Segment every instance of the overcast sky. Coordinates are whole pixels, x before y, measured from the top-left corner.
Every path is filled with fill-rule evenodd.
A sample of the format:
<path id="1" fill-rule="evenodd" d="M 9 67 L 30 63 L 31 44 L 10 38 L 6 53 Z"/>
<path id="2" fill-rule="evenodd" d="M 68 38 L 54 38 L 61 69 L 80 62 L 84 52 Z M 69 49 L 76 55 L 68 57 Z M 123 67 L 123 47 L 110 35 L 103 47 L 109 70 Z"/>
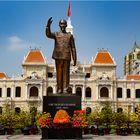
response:
<path id="1" fill-rule="evenodd" d="M 74 34 L 75 40 L 78 56 L 78 60 L 82 63 L 91 63 L 92 57 L 96 57 L 95 56 L 98 50 L 103 48 L 108 49 L 111 54 L 114 58 L 117 64 L 117 76 L 123 76 L 123 69 L 124 57 L 132 48 L 135 41 L 140 45 L 140 1 L 131 2 L 131 1 L 126 2 L 116 1 L 117 2 L 109 1 L 111 2 L 101 1 L 96 2 L 94 1 L 71 1 L 71 18 L 72 24 L 74 28 Z M 52 61 L 51 55 L 53 50 L 54 41 L 45 37 L 45 28 L 47 21 L 49 17 L 53 17 L 52 31 L 59 31 L 58 23 L 61 18 L 68 19 L 67 14 L 68 5 L 68 1 L 46 1 L 42 2 L 36 1 L 37 2 L 32 1 L 28 2 L 29 1 L 19 2 L 18 1 L 12 2 L 8 1 L 4 2 L 0 1 L 0 66 L 0 71 L 5 72 L 10 76 L 13 74 L 21 74 L 22 72 L 21 65 L 24 57 L 31 48 L 40 48 L 47 60 L 47 63 Z"/>

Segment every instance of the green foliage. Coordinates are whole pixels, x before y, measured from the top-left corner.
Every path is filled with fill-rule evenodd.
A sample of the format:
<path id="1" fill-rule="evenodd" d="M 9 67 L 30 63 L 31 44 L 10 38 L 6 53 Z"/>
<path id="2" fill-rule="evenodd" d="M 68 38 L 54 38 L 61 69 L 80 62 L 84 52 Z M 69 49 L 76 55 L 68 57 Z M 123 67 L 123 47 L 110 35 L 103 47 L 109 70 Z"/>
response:
<path id="1" fill-rule="evenodd" d="M 101 112 L 100 116 L 101 114 L 101 118 L 103 122 L 104 123 L 105 123 L 108 129 L 108 126 L 111 122 L 112 124 L 113 118 L 112 119 L 113 113 L 111 105 L 109 102 L 105 102 L 103 106 L 103 110 L 102 108 Z"/>
<path id="2" fill-rule="evenodd" d="M 127 121 L 127 117 L 126 113 L 122 112 L 117 113 L 119 112 L 114 112 L 112 117 L 114 121 L 112 122 L 119 127 L 119 128 L 123 126 L 126 122 Z"/>
<path id="3" fill-rule="evenodd" d="M 21 111 L 19 115 L 20 128 L 21 127 L 30 126 L 32 121 L 32 114 L 31 116 L 30 112 L 26 111 Z"/>
<path id="4" fill-rule="evenodd" d="M 90 125 L 95 125 L 93 124 L 97 125 L 98 128 L 98 124 L 99 126 L 102 122 L 101 117 L 100 113 L 101 114 L 99 107 L 98 109 L 97 107 L 94 111 L 89 114 L 88 118 L 87 118 Z"/>
<path id="5" fill-rule="evenodd" d="M 136 112 L 131 115 L 131 121 L 134 123 L 135 127 L 138 127 L 136 128 L 140 127 L 140 126 L 136 124 L 140 123 L 140 103 L 138 103 L 137 106 L 137 108 Z"/>
<path id="6" fill-rule="evenodd" d="M 1 115 L 0 113 L 0 125 L 5 128 L 23 128 L 23 127 L 31 125 L 31 116 L 30 112 L 24 111 L 19 112 L 21 113 L 15 113 L 15 111 L 16 110 L 12 109 L 11 108 L 7 103 L 4 107 L 4 111 Z"/>
<path id="7" fill-rule="evenodd" d="M 15 114 L 13 110 L 12 110 L 8 104 L 5 104 L 5 109 L 3 114 L 0 114 L 0 123 L 3 127 L 8 128 L 14 128 L 16 121 Z"/>

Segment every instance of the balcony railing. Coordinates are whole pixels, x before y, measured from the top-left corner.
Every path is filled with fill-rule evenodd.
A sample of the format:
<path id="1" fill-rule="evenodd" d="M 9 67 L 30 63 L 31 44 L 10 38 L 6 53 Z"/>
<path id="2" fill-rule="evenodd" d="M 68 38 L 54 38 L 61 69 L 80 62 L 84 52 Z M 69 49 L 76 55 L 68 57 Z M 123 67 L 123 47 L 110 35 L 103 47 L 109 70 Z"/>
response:
<path id="1" fill-rule="evenodd" d="M 109 101 L 113 101 L 113 99 L 108 97 L 101 97 L 96 101 L 104 101 L 102 102 Z"/>

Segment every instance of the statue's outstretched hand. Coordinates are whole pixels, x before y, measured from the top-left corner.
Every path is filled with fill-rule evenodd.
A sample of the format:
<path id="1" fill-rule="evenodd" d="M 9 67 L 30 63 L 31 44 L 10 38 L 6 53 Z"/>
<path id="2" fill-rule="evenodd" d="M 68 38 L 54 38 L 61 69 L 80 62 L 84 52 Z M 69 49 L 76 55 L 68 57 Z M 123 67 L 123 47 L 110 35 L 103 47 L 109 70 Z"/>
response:
<path id="1" fill-rule="evenodd" d="M 47 25 L 47 27 L 51 27 L 49 26 L 51 25 L 53 20 L 52 21 L 52 17 L 51 16 L 48 20 Z"/>

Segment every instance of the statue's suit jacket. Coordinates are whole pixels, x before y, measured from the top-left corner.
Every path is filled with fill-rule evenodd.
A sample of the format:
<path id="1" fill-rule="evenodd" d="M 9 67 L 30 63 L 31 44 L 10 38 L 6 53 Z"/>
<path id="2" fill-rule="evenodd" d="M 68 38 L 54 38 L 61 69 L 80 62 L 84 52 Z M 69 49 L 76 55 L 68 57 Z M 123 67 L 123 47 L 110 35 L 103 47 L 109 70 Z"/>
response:
<path id="1" fill-rule="evenodd" d="M 72 56 L 74 61 L 76 61 L 76 52 L 74 40 L 73 35 L 70 33 L 55 32 L 53 33 L 49 30 L 51 29 L 47 27 L 46 30 L 46 36 L 50 38 L 55 40 L 54 48 L 52 58 L 55 59 L 69 60 L 70 62 L 71 58 L 71 54 Z"/>

